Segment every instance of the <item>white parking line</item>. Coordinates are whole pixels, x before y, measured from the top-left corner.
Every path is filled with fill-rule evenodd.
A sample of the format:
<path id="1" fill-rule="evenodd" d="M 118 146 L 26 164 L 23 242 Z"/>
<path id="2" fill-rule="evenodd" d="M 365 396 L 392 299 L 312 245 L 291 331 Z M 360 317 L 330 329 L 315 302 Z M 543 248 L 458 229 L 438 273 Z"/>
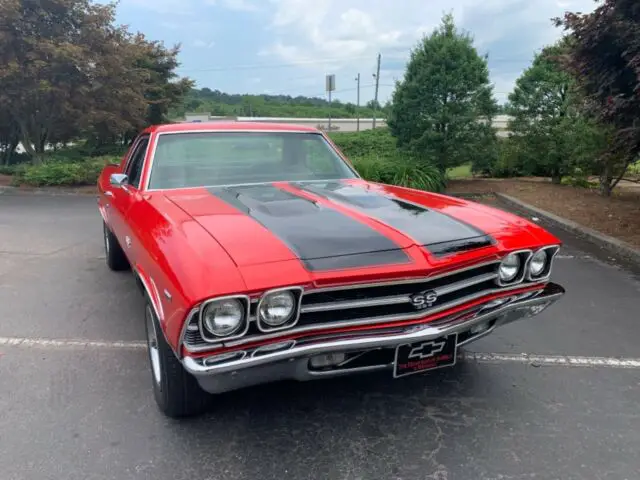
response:
<path id="1" fill-rule="evenodd" d="M 522 354 L 482 353 L 474 352 L 469 352 L 465 351 L 463 355 L 465 360 L 475 361 L 479 363 L 512 363 L 529 364 L 533 366 L 554 366 L 577 367 L 602 367 L 636 369 L 640 369 L 640 358 L 591 357 L 589 356 L 565 356 Z"/>
<path id="2" fill-rule="evenodd" d="M 465 350 L 461 354 L 461 359 L 479 363 L 508 363 L 527 364 L 532 366 L 589 367 L 600 367 L 634 369 L 640 369 L 640 358 L 593 357 L 589 356 L 551 355 L 491 353 L 470 352 Z M 0 347 L 44 348 L 49 349 L 117 349 L 140 350 L 146 349 L 146 343 L 142 341 L 98 341 L 70 339 L 51 339 L 15 337 L 0 337 Z"/>
<path id="3" fill-rule="evenodd" d="M 0 337 L 0 347 L 5 346 L 14 347 L 37 348 L 49 348 L 53 349 L 62 348 L 87 348 L 110 349 L 146 349 L 146 343 L 135 341 L 96 341 L 86 340 L 64 339 L 52 339 L 13 337 Z"/>

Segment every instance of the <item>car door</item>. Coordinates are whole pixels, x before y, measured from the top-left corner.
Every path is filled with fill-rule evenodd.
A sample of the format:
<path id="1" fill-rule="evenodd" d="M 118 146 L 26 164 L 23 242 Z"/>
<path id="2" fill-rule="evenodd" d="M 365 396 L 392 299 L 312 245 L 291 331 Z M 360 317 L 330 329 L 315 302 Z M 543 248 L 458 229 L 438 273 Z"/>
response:
<path id="1" fill-rule="evenodd" d="M 127 177 L 127 181 L 118 187 L 112 189 L 113 195 L 111 200 L 112 210 L 112 222 L 111 227 L 125 253 L 129 256 L 129 250 L 132 244 L 132 233 L 131 224 L 128 218 L 128 213 L 133 203 L 140 200 L 140 184 L 145 160 L 149 144 L 150 135 L 144 134 L 137 140 L 127 161 L 123 172 Z"/>

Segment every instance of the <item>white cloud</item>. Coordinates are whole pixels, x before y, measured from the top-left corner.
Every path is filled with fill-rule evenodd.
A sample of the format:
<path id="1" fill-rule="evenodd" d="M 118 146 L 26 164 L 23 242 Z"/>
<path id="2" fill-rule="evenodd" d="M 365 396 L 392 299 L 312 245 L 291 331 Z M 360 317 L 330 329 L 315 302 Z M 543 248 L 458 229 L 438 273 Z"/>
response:
<path id="1" fill-rule="evenodd" d="M 255 12 L 260 10 L 259 2 L 255 0 L 205 0 L 205 3 L 209 5 L 217 5 L 231 10 L 240 11 Z"/>
<path id="2" fill-rule="evenodd" d="M 193 46 L 197 48 L 211 48 L 215 46 L 215 42 L 213 41 L 207 41 L 200 39 L 198 39 L 193 42 Z"/>
<path id="3" fill-rule="evenodd" d="M 343 78 L 360 71 L 363 77 L 363 83 L 371 81 L 369 75 L 375 71 L 375 57 L 379 51 L 383 57 L 383 68 L 381 72 L 382 96 L 389 93 L 395 80 L 402 78 L 404 65 L 411 49 L 423 35 L 428 34 L 438 25 L 444 12 L 452 12 L 458 26 L 471 33 L 478 49 L 483 53 L 488 51 L 498 98 L 503 101 L 524 66 L 529 63 L 535 51 L 559 38 L 561 31 L 552 25 L 551 18 L 562 15 L 565 11 L 591 11 L 595 6 L 593 0 L 403 0 L 401 4 L 387 0 L 318 0 L 311 3 L 307 0 L 270 0 L 272 8 L 270 28 L 274 35 L 273 42 L 261 50 L 261 55 L 270 55 L 281 61 L 298 64 L 301 69 L 327 73 L 332 72 Z M 385 68 L 385 63 L 392 65 Z"/>

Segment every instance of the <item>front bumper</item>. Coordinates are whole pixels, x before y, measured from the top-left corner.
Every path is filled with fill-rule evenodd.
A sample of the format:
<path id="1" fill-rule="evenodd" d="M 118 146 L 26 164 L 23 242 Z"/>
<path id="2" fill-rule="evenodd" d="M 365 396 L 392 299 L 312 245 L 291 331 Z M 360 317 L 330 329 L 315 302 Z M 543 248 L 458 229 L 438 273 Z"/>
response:
<path id="1" fill-rule="evenodd" d="M 436 339 L 458 332 L 458 346 L 463 346 L 489 334 L 499 327 L 512 322 L 537 315 L 565 294 L 564 288 L 554 283 L 548 283 L 543 289 L 536 292 L 517 295 L 500 304 L 489 303 L 472 315 L 455 316 L 448 321 L 441 321 L 409 326 L 393 333 L 362 331 L 360 336 L 352 335 L 347 338 L 331 339 L 300 345 L 293 342 L 283 350 L 248 356 L 235 360 L 213 362 L 216 356 L 197 358 L 186 356 L 182 359 L 185 369 L 196 377 L 202 388 L 211 393 L 220 393 L 259 384 L 288 379 L 303 381 L 320 378 L 333 377 L 393 368 L 393 353 L 398 345 Z M 355 359 L 368 355 L 371 359 L 367 362 L 350 362 L 332 369 L 317 370 L 310 367 L 310 358 L 315 356 L 348 352 Z M 478 329 L 481 325 L 486 328 Z"/>

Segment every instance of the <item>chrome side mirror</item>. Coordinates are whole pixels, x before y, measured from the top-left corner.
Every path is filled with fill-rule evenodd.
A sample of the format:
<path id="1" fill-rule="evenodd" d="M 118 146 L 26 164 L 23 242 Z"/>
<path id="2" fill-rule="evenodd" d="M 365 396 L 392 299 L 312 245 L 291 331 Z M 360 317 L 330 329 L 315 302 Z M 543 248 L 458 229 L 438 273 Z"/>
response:
<path id="1" fill-rule="evenodd" d="M 110 175 L 110 184 L 115 187 L 121 187 L 127 184 L 128 182 L 128 176 L 125 174 L 115 173 Z"/>

